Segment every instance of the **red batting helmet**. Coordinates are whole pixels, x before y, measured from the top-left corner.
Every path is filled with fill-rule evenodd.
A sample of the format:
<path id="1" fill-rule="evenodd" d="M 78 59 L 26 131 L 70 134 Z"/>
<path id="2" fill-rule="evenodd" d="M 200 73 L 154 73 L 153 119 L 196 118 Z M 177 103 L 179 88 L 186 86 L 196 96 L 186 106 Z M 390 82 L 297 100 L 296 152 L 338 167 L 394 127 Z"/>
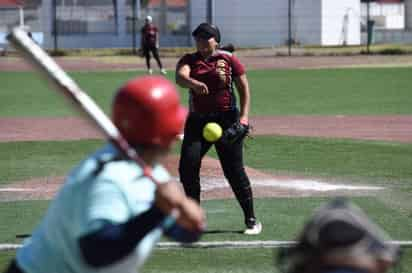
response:
<path id="1" fill-rule="evenodd" d="M 145 76 L 132 79 L 122 86 L 114 97 L 112 114 L 114 123 L 128 142 L 132 145 L 155 145 L 168 148 L 171 144 L 182 131 L 187 112 L 186 108 L 182 107 L 178 93 L 175 87 L 170 81 L 163 77 L 159 76 Z"/>

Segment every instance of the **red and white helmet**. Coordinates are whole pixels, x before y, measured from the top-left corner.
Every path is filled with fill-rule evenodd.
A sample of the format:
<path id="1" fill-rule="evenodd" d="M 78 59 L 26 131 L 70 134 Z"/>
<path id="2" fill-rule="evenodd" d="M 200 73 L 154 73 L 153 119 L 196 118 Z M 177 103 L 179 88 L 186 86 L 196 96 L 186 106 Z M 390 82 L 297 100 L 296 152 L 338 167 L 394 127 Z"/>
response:
<path id="1" fill-rule="evenodd" d="M 114 123 L 128 142 L 132 145 L 154 145 L 168 148 L 182 131 L 187 113 L 186 108 L 181 105 L 179 95 L 174 84 L 165 78 L 160 76 L 144 76 L 132 79 L 122 86 L 114 97 L 112 113 L 112 118 Z"/>

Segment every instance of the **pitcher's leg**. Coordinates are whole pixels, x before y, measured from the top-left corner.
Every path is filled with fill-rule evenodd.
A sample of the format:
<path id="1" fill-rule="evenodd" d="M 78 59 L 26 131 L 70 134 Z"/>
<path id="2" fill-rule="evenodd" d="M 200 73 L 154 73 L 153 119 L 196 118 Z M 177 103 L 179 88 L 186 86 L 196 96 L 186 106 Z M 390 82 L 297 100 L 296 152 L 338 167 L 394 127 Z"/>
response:
<path id="1" fill-rule="evenodd" d="M 206 152 L 210 149 L 211 145 L 203 140 L 201 133 L 201 120 L 189 116 L 188 120 L 186 121 L 183 142 L 181 148 L 181 152 L 179 164 L 179 172 L 180 180 L 187 195 L 200 203 L 200 195 L 201 191 L 200 184 L 200 175 L 201 161 Z"/>
<path id="2" fill-rule="evenodd" d="M 247 228 L 255 226 L 258 222 L 257 222 L 254 210 L 253 195 L 250 181 L 245 171 L 243 163 L 243 140 L 242 140 L 230 145 L 216 145 L 216 149 L 221 163 L 224 174 L 228 181 L 244 214 L 245 223 Z"/>

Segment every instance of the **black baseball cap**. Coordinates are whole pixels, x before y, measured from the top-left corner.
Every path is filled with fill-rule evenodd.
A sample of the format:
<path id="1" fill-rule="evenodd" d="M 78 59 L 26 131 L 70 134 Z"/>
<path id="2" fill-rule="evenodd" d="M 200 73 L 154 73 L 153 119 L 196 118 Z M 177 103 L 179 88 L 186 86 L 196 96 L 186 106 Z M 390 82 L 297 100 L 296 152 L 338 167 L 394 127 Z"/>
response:
<path id="1" fill-rule="evenodd" d="M 216 42 L 220 43 L 220 32 L 218 28 L 214 25 L 207 23 L 202 23 L 192 32 L 192 36 L 194 37 L 198 37 L 206 39 L 209 39 L 213 37 L 215 38 Z"/>

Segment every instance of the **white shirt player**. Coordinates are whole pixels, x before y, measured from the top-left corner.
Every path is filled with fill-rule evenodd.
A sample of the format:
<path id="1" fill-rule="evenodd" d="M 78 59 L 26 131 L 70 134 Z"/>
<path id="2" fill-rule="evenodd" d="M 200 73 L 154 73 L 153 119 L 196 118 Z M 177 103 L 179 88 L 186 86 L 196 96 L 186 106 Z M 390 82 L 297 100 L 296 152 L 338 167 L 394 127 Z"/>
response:
<path id="1" fill-rule="evenodd" d="M 83 257 L 78 242 L 80 237 L 99 228 L 103 219 L 115 223 L 121 223 L 145 211 L 152 206 L 155 196 L 155 184 L 146 177 L 142 177 L 142 169 L 133 161 L 117 160 L 118 152 L 112 145 L 108 144 L 99 151 L 82 162 L 70 173 L 62 189 L 50 206 L 44 218 L 33 234 L 18 251 L 16 258 L 18 266 L 26 273 L 61 273 L 114 272 L 118 273 L 129 272 L 135 272 L 142 266 L 163 233 L 163 228 L 174 224 L 174 220 L 171 216 L 164 218 L 160 225 L 151 230 L 137 245 L 135 251 L 121 260 L 109 266 L 101 267 L 97 270 L 88 264 Z M 170 174 L 162 166 L 158 165 L 153 168 L 152 175 L 161 183 L 170 180 Z M 102 166 L 101 162 L 106 162 Z"/>

